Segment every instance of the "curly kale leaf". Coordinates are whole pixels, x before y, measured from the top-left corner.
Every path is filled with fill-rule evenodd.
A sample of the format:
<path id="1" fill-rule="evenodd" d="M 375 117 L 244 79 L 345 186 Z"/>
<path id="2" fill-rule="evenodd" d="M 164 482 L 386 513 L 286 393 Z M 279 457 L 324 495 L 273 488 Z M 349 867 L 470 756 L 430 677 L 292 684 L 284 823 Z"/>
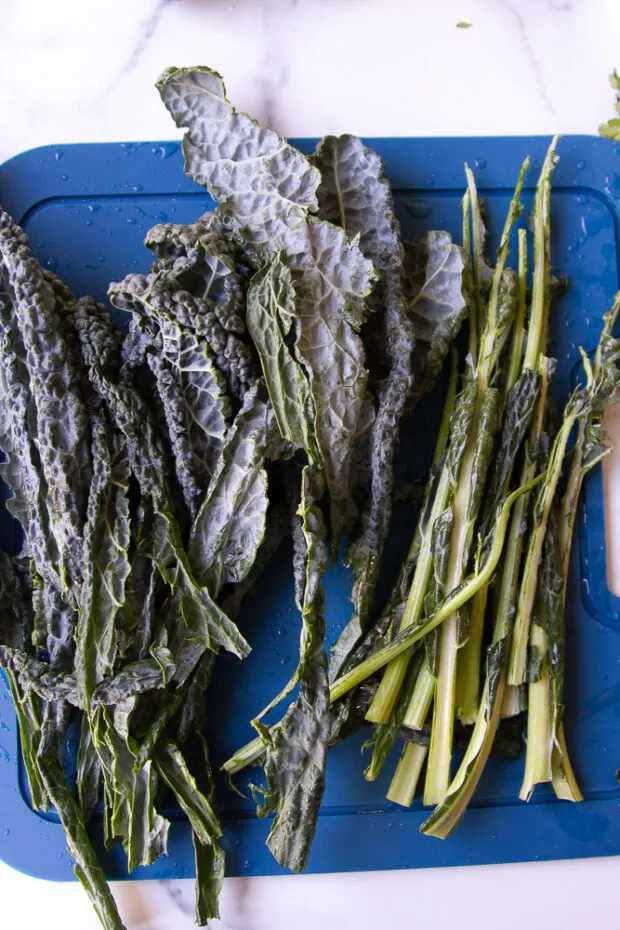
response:
<path id="1" fill-rule="evenodd" d="M 206 344 L 218 368 L 224 376 L 232 397 L 242 398 L 257 376 L 256 358 L 247 339 L 245 323 L 246 264 L 241 270 L 239 249 L 221 236 L 209 219 L 205 218 L 186 227 L 170 225 L 154 227 L 147 236 L 146 243 L 159 256 L 147 277 L 133 274 L 110 286 L 109 295 L 115 307 L 134 313 L 125 352 L 127 367 L 134 367 L 143 361 L 153 336 L 164 321 L 174 321 L 185 331 L 190 331 Z"/>
<path id="2" fill-rule="evenodd" d="M 6 503 L 7 511 L 21 523 L 25 533 L 29 556 L 33 559 L 35 571 L 57 587 L 61 587 L 61 572 L 58 546 L 51 530 L 47 486 L 42 470 L 36 442 L 36 427 L 32 415 L 33 405 L 23 343 L 18 329 L 13 304 L 8 295 L 0 290 L 0 443 L 5 459 L 0 465 L 0 475 L 7 485 L 11 495 Z"/>
<path id="3" fill-rule="evenodd" d="M 257 809 L 260 817 L 276 812 L 267 843 L 278 863 L 296 872 L 305 868 L 314 836 L 324 787 L 325 769 L 330 728 L 330 706 L 326 656 L 323 645 L 325 626 L 323 615 L 325 597 L 321 580 L 328 563 L 328 552 L 324 541 L 325 529 L 321 511 L 317 503 L 323 493 L 319 476 L 306 466 L 303 474 L 300 513 L 307 550 L 305 583 L 302 608 L 302 628 L 298 674 L 300 693 L 281 721 L 270 731 L 261 724 L 257 725 L 266 745 L 265 764 L 267 786 L 262 804 Z M 261 789 L 255 789 L 255 797 L 259 795 Z"/>
<path id="4" fill-rule="evenodd" d="M 371 263 L 364 258 L 356 241 L 348 239 L 344 231 L 309 214 L 318 208 L 316 192 L 321 176 L 305 157 L 273 132 L 235 110 L 227 100 L 221 76 L 206 68 L 170 69 L 163 73 L 157 85 L 164 102 L 178 126 L 188 129 L 183 142 L 186 172 L 200 184 L 207 186 L 213 198 L 220 202 L 219 213 L 248 248 L 259 254 L 285 252 L 297 294 L 298 351 L 308 370 L 316 414 L 316 432 L 330 492 L 332 543 L 336 547 L 351 512 L 348 484 L 351 459 L 367 379 L 362 342 L 356 332 L 367 315 L 364 301 L 375 279 Z"/>
<path id="5" fill-rule="evenodd" d="M 81 394 L 76 362 L 69 344 L 63 337 L 63 320 L 59 317 L 55 292 L 39 264 L 29 251 L 22 232 L 5 212 L 0 212 L 0 273 L 3 291 L 10 296 L 23 346 L 23 360 L 28 374 L 36 423 L 36 441 L 49 499 L 49 520 L 60 554 L 60 570 L 62 587 L 67 597 L 75 599 L 72 584 L 81 578 L 82 537 L 91 467 L 88 436 L 88 418 Z"/>

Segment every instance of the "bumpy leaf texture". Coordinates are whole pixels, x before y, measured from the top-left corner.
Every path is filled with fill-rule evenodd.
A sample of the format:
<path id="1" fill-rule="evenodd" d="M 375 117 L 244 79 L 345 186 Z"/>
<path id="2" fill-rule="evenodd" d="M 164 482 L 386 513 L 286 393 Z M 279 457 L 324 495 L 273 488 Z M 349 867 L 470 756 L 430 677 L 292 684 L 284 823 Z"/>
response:
<path id="1" fill-rule="evenodd" d="M 259 354 L 266 384 L 281 434 L 298 448 L 305 450 L 312 461 L 320 463 L 320 455 L 316 441 L 314 421 L 315 413 L 309 382 L 304 370 L 295 356 L 294 348 L 290 345 L 295 312 L 295 292 L 290 271 L 284 263 L 282 254 L 277 254 L 272 261 L 254 276 L 248 293 L 247 326 Z"/>
<path id="2" fill-rule="evenodd" d="M 123 441 L 113 434 L 102 417 L 91 417 L 93 478 L 89 497 L 84 542 L 84 576 L 80 598 L 81 606 L 76 633 L 75 665 L 79 698 L 82 707 L 88 710 L 93 692 L 102 679 L 113 670 L 116 657 L 115 619 L 125 600 L 125 584 L 130 571 L 128 551 L 130 539 L 128 488 L 130 473 L 129 463 Z"/>
<path id="3" fill-rule="evenodd" d="M 206 343 L 190 331 L 185 331 L 172 319 L 162 321 L 160 333 L 156 341 L 156 349 L 161 345 L 161 353 L 156 351 L 148 353 L 148 362 L 155 377 L 157 388 L 164 412 L 175 460 L 176 471 L 190 514 L 195 515 L 211 475 L 226 432 L 231 409 L 229 400 L 225 393 L 226 385 L 222 375 L 215 365 Z"/>
<path id="4" fill-rule="evenodd" d="M 414 330 L 407 311 L 403 277 L 403 249 L 389 185 L 384 176 L 384 166 L 378 155 L 354 136 L 328 137 L 320 143 L 312 160 L 321 172 L 322 180 L 318 190 L 320 216 L 342 227 L 347 234 L 358 236 L 363 255 L 372 262 L 382 277 L 371 299 L 372 309 L 383 317 L 380 322 L 384 330 L 385 352 L 389 373 L 379 386 L 374 420 L 370 439 L 371 479 L 368 499 L 364 504 L 356 537 L 347 552 L 346 559 L 353 569 L 354 577 L 352 597 L 354 612 L 332 654 L 332 674 L 338 670 L 334 665 L 337 654 L 348 655 L 359 639 L 367 622 L 381 565 L 383 548 L 390 520 L 393 483 L 393 462 L 399 442 L 400 424 L 413 384 L 412 357 L 414 342 Z M 377 325 L 369 330 L 374 335 Z"/>
<path id="5" fill-rule="evenodd" d="M 307 159 L 272 131 L 236 111 L 227 100 L 221 76 L 206 68 L 184 69 L 170 68 L 158 80 L 159 93 L 178 126 L 187 128 L 183 143 L 186 172 L 220 203 L 219 213 L 249 249 L 264 255 L 284 251 L 291 269 L 297 296 L 298 351 L 308 371 L 316 413 L 316 432 L 330 493 L 332 542 L 336 546 L 347 523 L 350 507 L 348 484 L 350 465 L 367 379 L 362 342 L 356 332 L 366 317 L 365 299 L 375 278 L 370 262 L 364 258 L 355 239 L 351 241 L 342 230 L 310 215 L 317 209 L 316 190 L 321 177 Z"/>
<path id="6" fill-rule="evenodd" d="M 29 377 L 36 425 L 37 448 L 47 486 L 50 525 L 60 553 L 61 583 L 66 596 L 76 603 L 75 585 L 80 582 L 82 563 L 82 538 L 91 468 L 88 429 L 88 418 L 81 394 L 76 362 L 70 343 L 64 338 L 65 324 L 58 314 L 56 292 L 29 250 L 23 233 L 5 212 L 0 211 L 0 276 L 3 290 L 11 300 L 23 347 L 23 362 Z"/>
<path id="7" fill-rule="evenodd" d="M 405 293 L 409 312 L 414 328 L 416 341 L 413 365 L 414 379 L 413 392 L 409 400 L 412 405 L 431 387 L 440 371 L 449 348 L 458 333 L 467 313 L 468 299 L 467 256 L 446 231 L 430 231 L 418 243 L 405 243 Z"/>
<path id="8" fill-rule="evenodd" d="M 259 805 L 259 817 L 276 812 L 267 843 L 278 863 L 296 872 L 305 868 L 316 829 L 318 815 L 324 788 L 325 769 L 330 729 L 330 705 L 326 655 L 323 646 L 325 627 L 323 615 L 325 597 L 322 585 L 322 578 L 328 563 L 323 517 L 317 503 L 322 493 L 319 475 L 306 466 L 303 476 L 300 512 L 307 549 L 305 582 L 303 594 L 302 628 L 298 674 L 301 692 L 280 723 L 270 730 L 257 723 L 266 745 L 265 770 L 267 782 L 263 805 Z"/>

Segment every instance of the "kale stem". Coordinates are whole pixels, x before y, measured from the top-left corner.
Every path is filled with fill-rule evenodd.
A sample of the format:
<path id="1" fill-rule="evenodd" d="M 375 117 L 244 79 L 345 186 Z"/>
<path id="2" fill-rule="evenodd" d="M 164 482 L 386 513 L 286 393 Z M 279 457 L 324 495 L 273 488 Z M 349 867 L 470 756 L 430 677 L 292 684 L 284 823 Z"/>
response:
<path id="1" fill-rule="evenodd" d="M 550 264 L 550 211 L 551 179 L 556 163 L 555 151 L 560 136 L 555 136 L 547 152 L 542 168 L 536 191 L 534 211 L 534 264 L 532 294 L 532 308 L 525 354 L 524 367 L 531 370 L 536 368 L 539 356 L 545 349 L 546 333 L 549 304 L 549 286 L 551 277 Z"/>
<path id="2" fill-rule="evenodd" d="M 425 660 L 420 669 L 412 697 L 403 720 L 403 725 L 411 729 L 421 730 L 428 714 L 433 696 L 435 687 L 435 679 Z"/>
<path id="3" fill-rule="evenodd" d="M 482 408 L 494 375 L 499 356 L 498 344 L 505 338 L 506 325 L 500 321 L 500 298 L 512 230 L 521 210 L 520 198 L 525 175 L 530 163 L 527 157 L 522 166 L 504 225 L 490 290 L 485 322 L 480 341 L 480 349 L 473 379 L 476 389 L 474 415 L 452 502 L 454 525 L 445 587 L 449 592 L 460 583 L 470 557 L 479 503 L 480 488 L 485 481 L 489 458 L 482 464 L 477 454 L 485 428 L 492 443 L 493 439 L 492 425 L 483 423 Z M 436 686 L 430 748 L 425 787 L 425 804 L 439 804 L 449 788 L 452 750 L 459 645 L 458 638 L 458 619 L 455 614 L 441 626 L 439 648 L 439 668 Z M 475 184 L 471 170 L 465 166 L 471 200 L 473 221 L 474 277 L 478 306 L 481 306 L 482 266 L 482 225 Z M 472 651 L 472 661 L 468 669 L 469 676 L 480 675 L 474 667 L 475 655 Z"/>
<path id="4" fill-rule="evenodd" d="M 405 807 L 410 807 L 416 791 L 422 768 L 428 752 L 428 746 L 412 742 L 407 742 L 404 747 L 396 770 L 386 796 L 387 800 Z"/>
<path id="5" fill-rule="evenodd" d="M 466 725 L 470 725 L 475 723 L 479 707 L 481 651 L 484 625 L 488 596 L 488 588 L 483 588 L 476 594 L 472 605 L 468 639 L 461 651 L 458 664 L 457 681 L 457 704 L 460 721 Z M 514 326 L 509 369 L 504 388 L 502 409 L 505 409 L 507 396 L 518 380 L 522 365 L 524 345 L 524 333 L 526 313 L 528 259 L 527 254 L 527 231 L 522 227 L 518 232 L 518 308 Z M 521 510 L 526 506 L 523 497 L 515 506 Z M 508 488 L 512 472 L 510 468 L 504 491 Z"/>
<path id="6" fill-rule="evenodd" d="M 483 632 L 488 595 L 488 588 L 482 588 L 473 599 L 469 623 L 468 640 L 461 649 L 458 661 L 456 696 L 457 711 L 460 722 L 465 725 L 473 725 L 476 720 L 479 707 L 480 685 L 480 668 Z"/>
<path id="7" fill-rule="evenodd" d="M 572 429 L 581 411 L 576 398 L 572 398 L 567 407 L 562 425 L 556 437 L 540 497 L 535 506 L 539 516 L 533 532 L 530 538 L 519 598 L 512 645 L 512 649 L 508 673 L 508 684 L 519 685 L 525 683 L 526 660 L 531 618 L 537 584 L 538 570 L 552 502 L 561 473 L 564 457 Z"/>
<path id="8" fill-rule="evenodd" d="M 552 742 L 551 721 L 551 694 L 548 664 L 549 662 L 547 635 L 537 624 L 533 624 L 530 638 L 532 647 L 542 656 L 543 666 L 539 680 L 528 684 L 528 725 L 525 774 L 519 796 L 521 800 L 529 801 L 536 784 L 551 781 L 552 774 L 551 767 Z"/>
<path id="9" fill-rule="evenodd" d="M 506 685 L 502 709 L 502 718 L 509 718 L 517 716 L 527 709 L 527 692 L 525 686 L 514 686 Z"/>
<path id="10" fill-rule="evenodd" d="M 503 548 L 511 510 L 520 497 L 533 489 L 545 475 L 539 475 L 527 484 L 516 489 L 504 501 L 499 510 L 493 538 L 483 566 L 477 569 L 454 591 L 445 599 L 441 605 L 429 618 L 425 618 L 399 633 L 393 641 L 370 656 L 334 682 L 330 689 L 330 702 L 333 703 L 422 639 L 426 634 L 441 624 L 453 613 L 465 605 L 480 587 L 488 583 L 497 567 Z M 264 743 L 260 738 L 256 738 L 236 752 L 221 768 L 230 776 L 258 761 L 264 750 Z"/>
<path id="11" fill-rule="evenodd" d="M 490 701 L 489 682 L 485 682 L 480 710 L 466 752 L 444 800 L 421 827 L 421 832 L 443 839 L 447 838 L 458 825 L 474 793 L 489 756 L 500 719 L 506 677 L 502 674 L 493 702 Z"/>
<path id="12" fill-rule="evenodd" d="M 446 507 L 450 485 L 448 470 L 445 463 L 442 468 L 431 511 L 425 526 L 419 522 L 412 546 L 418 547 L 418 559 L 400 628 L 402 630 L 419 621 L 424 609 L 424 600 L 432 569 L 432 557 L 431 540 L 434 523 Z M 388 665 L 372 702 L 365 718 L 370 722 L 388 724 L 403 683 L 412 653 L 404 653 Z M 452 349 L 450 378 L 432 465 L 436 469 L 444 456 L 448 440 L 450 424 L 456 393 L 458 372 L 456 351 Z M 425 508 L 421 510 L 423 517 Z"/>
<path id="13" fill-rule="evenodd" d="M 516 383 L 522 368 L 524 344 L 527 297 L 528 255 L 527 248 L 527 232 L 525 228 L 520 228 L 517 233 L 518 237 L 518 300 L 517 313 L 514 325 L 509 368 L 504 389 L 503 406 L 505 406 L 507 395 Z"/>
<path id="14" fill-rule="evenodd" d="M 468 602 L 479 588 L 490 580 L 498 564 L 503 548 L 511 509 L 520 496 L 532 490 L 542 479 L 545 475 L 540 475 L 527 484 L 515 490 L 505 499 L 498 513 L 494 535 L 483 566 L 478 568 L 443 601 L 441 605 L 429 618 L 425 618 L 399 633 L 391 643 L 376 652 L 334 682 L 330 691 L 330 699 L 332 703 L 341 697 L 384 666 L 391 660 L 417 643 L 428 633 L 437 627 Z"/>

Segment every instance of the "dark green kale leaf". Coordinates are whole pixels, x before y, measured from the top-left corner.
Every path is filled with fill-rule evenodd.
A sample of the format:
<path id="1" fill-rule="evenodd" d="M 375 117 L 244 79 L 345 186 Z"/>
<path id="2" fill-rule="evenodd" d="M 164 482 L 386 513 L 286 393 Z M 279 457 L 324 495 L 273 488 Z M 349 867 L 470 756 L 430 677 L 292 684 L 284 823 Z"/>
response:
<path id="1" fill-rule="evenodd" d="M 160 333 L 155 344 L 158 351 L 148 353 L 148 363 L 154 375 L 159 396 L 164 412 L 175 460 L 176 471 L 190 514 L 194 517 L 211 475 L 226 432 L 231 409 L 229 399 L 225 393 L 225 383 L 222 375 L 216 367 L 205 342 L 191 332 L 182 330 L 173 320 L 162 320 Z"/>
<path id="2" fill-rule="evenodd" d="M 344 558 L 352 568 L 354 576 L 352 598 L 355 612 L 336 647 L 344 656 L 353 648 L 365 629 L 372 604 L 381 565 L 383 548 L 390 520 L 393 485 L 393 462 L 399 444 L 400 424 L 413 384 L 412 360 L 415 337 L 405 297 L 403 273 L 403 249 L 389 185 L 384 176 L 384 166 L 378 155 L 353 136 L 327 137 L 320 143 L 312 160 L 321 172 L 322 180 L 318 190 L 320 216 L 342 227 L 348 235 L 358 236 L 363 255 L 372 261 L 381 278 L 369 302 L 384 327 L 388 373 L 378 387 L 377 407 L 370 439 L 371 479 L 369 499 L 364 504 L 357 532 Z M 332 653 L 333 674 L 338 673 Z M 370 331 L 374 335 L 375 328 L 371 324 Z"/>
<path id="3" fill-rule="evenodd" d="M 147 276 L 133 274 L 109 287 L 109 296 L 114 306 L 133 315 L 125 350 L 126 364 L 131 367 L 141 363 L 162 321 L 173 320 L 184 332 L 193 332 L 206 347 L 226 381 L 230 395 L 239 401 L 255 380 L 257 373 L 256 359 L 247 337 L 245 322 L 245 297 L 249 268 L 243 262 L 239 247 L 224 239 L 216 229 L 212 218 L 206 217 L 186 227 L 170 225 L 154 227 L 147 236 L 146 243 L 159 257 Z"/>
<path id="4" fill-rule="evenodd" d="M 312 461 L 319 464 L 320 454 L 317 447 L 314 424 L 315 412 L 309 383 L 303 368 L 295 356 L 295 348 L 290 344 L 295 335 L 291 332 L 295 315 L 295 292 L 290 271 L 284 263 L 282 252 L 252 278 L 248 294 L 247 321 L 248 330 L 258 351 L 266 384 L 281 434 L 298 448 L 305 450 Z"/>
<path id="5" fill-rule="evenodd" d="M 432 385 L 440 371 L 452 343 L 456 337 L 467 314 L 469 295 L 467 255 L 452 239 L 446 231 L 431 231 L 416 243 L 405 243 L 405 294 L 415 334 L 415 348 L 413 362 L 413 390 L 408 401 L 412 407 Z"/>
<path id="6" fill-rule="evenodd" d="M 275 813 L 267 844 L 279 864 L 297 872 L 305 868 L 314 836 L 323 792 L 330 727 L 330 705 L 327 660 L 323 645 L 325 626 L 323 615 L 325 597 L 322 585 L 322 578 L 328 563 L 323 517 L 317 502 L 322 494 L 320 475 L 309 466 L 304 469 L 300 513 L 307 550 L 305 583 L 303 593 L 300 659 L 297 676 L 300 686 L 299 695 L 280 722 L 271 730 L 257 722 L 257 727 L 265 743 L 265 770 L 267 781 L 267 789 L 254 789 L 255 797 L 265 794 L 257 809 L 260 817 Z"/>
<path id="7" fill-rule="evenodd" d="M 38 696 L 22 685 L 19 679 L 19 671 L 14 662 L 15 651 L 31 650 L 30 644 L 34 621 L 30 592 L 26 581 L 14 560 L 0 550 L 0 665 L 6 673 L 14 703 L 18 721 L 22 756 L 34 807 L 46 811 L 48 805 L 37 764 L 37 753 L 39 744 L 42 709 Z"/>
<path id="8" fill-rule="evenodd" d="M 156 563 L 164 580 L 174 593 L 180 614 L 187 628 L 185 639 L 197 640 L 203 649 L 223 647 L 240 656 L 248 655 L 249 647 L 234 623 L 228 619 L 214 601 L 208 589 L 196 581 L 173 511 L 174 507 L 170 485 L 170 470 L 165 448 L 149 410 L 142 398 L 129 382 L 115 379 L 118 369 L 117 347 L 110 317 L 103 314 L 100 307 L 87 300 L 79 300 L 76 313 L 76 325 L 92 385 L 106 405 L 112 420 L 124 437 L 130 464 L 143 496 L 151 499 L 154 512 L 152 557 Z"/>
<path id="9" fill-rule="evenodd" d="M 79 807 L 66 783 L 59 759 L 60 748 L 69 721 L 66 704 L 49 703 L 46 707 L 41 733 L 41 740 L 38 756 L 38 766 L 45 789 L 61 820 L 70 853 L 75 861 L 74 871 L 86 891 L 105 930 L 125 930 L 112 895 L 84 825 Z"/>
<path id="10" fill-rule="evenodd" d="M 264 466 L 265 458 L 278 456 L 284 444 L 279 440 L 273 409 L 265 396 L 264 386 L 258 384 L 245 397 L 243 406 L 228 433 L 205 498 L 192 528 L 188 551 L 198 582 L 217 592 L 224 584 L 241 582 L 251 569 L 264 536 L 267 507 L 267 474 Z"/>
<path id="11" fill-rule="evenodd" d="M 103 417 L 92 413 L 91 418 L 93 475 L 88 504 L 86 525 L 84 535 L 84 576 L 81 589 L 79 618 L 76 631 L 76 646 L 75 665 L 79 700 L 82 707 L 88 712 L 94 691 L 101 681 L 113 671 L 117 654 L 116 615 L 125 603 L 125 585 L 130 572 L 129 554 L 130 530 L 128 491 L 130 468 L 124 441 L 112 433 Z"/>
<path id="12" fill-rule="evenodd" d="M 91 468 L 89 445 L 89 423 L 80 388 L 80 380 L 71 346 L 64 337 L 65 325 L 58 313 L 54 289 L 29 250 L 23 233 L 5 212 L 0 212 L 0 266 L 1 290 L 9 295 L 23 347 L 23 361 L 30 382 L 37 448 L 47 487 L 49 523 L 59 550 L 61 586 L 65 596 L 76 604 L 76 586 L 82 576 L 82 538 Z"/>
<path id="13" fill-rule="evenodd" d="M 366 316 L 365 301 L 374 279 L 371 263 L 364 259 L 356 242 L 349 240 L 343 231 L 310 215 L 317 207 L 316 191 L 320 175 L 303 155 L 270 130 L 234 110 L 226 98 L 222 78 L 208 68 L 169 69 L 161 75 L 157 87 L 176 124 L 187 129 L 183 144 L 186 172 L 200 184 L 207 186 L 212 197 L 221 204 L 217 212 L 252 253 L 266 255 L 284 251 L 291 271 L 297 297 L 298 351 L 308 371 L 316 413 L 316 432 L 330 495 L 332 543 L 335 549 L 347 523 L 351 506 L 348 483 L 351 461 L 367 379 L 362 342 L 356 332 Z"/>

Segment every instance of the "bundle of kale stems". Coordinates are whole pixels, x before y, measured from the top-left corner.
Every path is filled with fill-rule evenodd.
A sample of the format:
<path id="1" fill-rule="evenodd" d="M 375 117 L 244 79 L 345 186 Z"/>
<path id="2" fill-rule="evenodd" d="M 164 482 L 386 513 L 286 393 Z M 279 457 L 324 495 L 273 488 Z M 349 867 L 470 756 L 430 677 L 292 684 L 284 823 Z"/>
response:
<path id="1" fill-rule="evenodd" d="M 244 599 L 284 538 L 292 537 L 295 596 L 301 619 L 300 658 L 292 679 L 252 721 L 258 736 L 223 766 L 230 777 L 251 763 L 264 766 L 265 787 L 255 789 L 260 816 L 274 814 L 267 844 L 279 863 L 296 871 L 305 867 L 317 823 L 329 746 L 368 720 L 373 726 L 367 779 L 376 779 L 397 739 L 405 741 L 387 798 L 410 806 L 425 762 L 424 803 L 434 806 L 422 832 L 446 838 L 462 818 L 506 718 L 528 709 L 523 799 L 541 782 L 551 782 L 559 798 L 580 799 L 563 732 L 564 607 L 572 536 L 583 477 L 608 451 L 600 419 L 617 391 L 620 343 L 611 336 L 620 302 L 606 315 L 599 344 L 562 412 L 548 398 L 555 363 L 545 352 L 554 291 L 550 252 L 550 186 L 556 160 L 554 139 L 540 172 L 532 217 L 533 269 L 528 271 L 528 232 L 516 228 L 527 159 L 517 183 L 493 267 L 487 260 L 482 209 L 472 173 L 466 166 L 462 247 L 445 232 L 430 232 L 418 243 L 403 242 L 380 158 L 353 136 L 325 137 L 310 158 L 232 107 L 219 75 L 205 68 L 165 71 L 158 92 L 184 136 L 185 170 L 219 206 L 188 226 L 158 224 L 145 239 L 155 258 L 151 271 L 109 286 L 110 301 L 129 321 L 117 329 L 106 306 L 74 295 L 30 254 L 25 236 L 6 213 L 0 213 L 0 473 L 11 493 L 6 507 L 24 530 L 19 555 L 1 555 L 0 659 L 15 699 L 24 761 L 34 808 L 57 810 L 80 878 L 105 928 L 123 928 L 86 828 L 102 798 L 105 847 L 122 842 L 130 870 L 166 853 L 169 822 L 161 813 L 162 794 L 170 790 L 190 823 L 195 852 L 198 924 L 216 916 L 225 863 L 204 730 L 214 660 L 222 649 L 243 659 L 251 649 L 235 621 Z M 447 361 L 452 370 L 435 452 L 411 546 L 387 605 L 378 615 L 372 609 L 394 493 L 393 467 L 401 425 Z M 322 575 L 346 538 L 345 560 L 352 570 L 352 615 L 327 660 Z M 76 784 L 64 775 L 67 728 L 80 727 Z M 293 703 L 271 728 L 263 719 L 289 696 Z M 460 361 L 453 344 L 466 316 L 468 338 Z M 452 771 L 454 742 L 465 745 L 461 765 Z M 507 266 L 510 244 L 517 238 L 517 272 Z"/>

